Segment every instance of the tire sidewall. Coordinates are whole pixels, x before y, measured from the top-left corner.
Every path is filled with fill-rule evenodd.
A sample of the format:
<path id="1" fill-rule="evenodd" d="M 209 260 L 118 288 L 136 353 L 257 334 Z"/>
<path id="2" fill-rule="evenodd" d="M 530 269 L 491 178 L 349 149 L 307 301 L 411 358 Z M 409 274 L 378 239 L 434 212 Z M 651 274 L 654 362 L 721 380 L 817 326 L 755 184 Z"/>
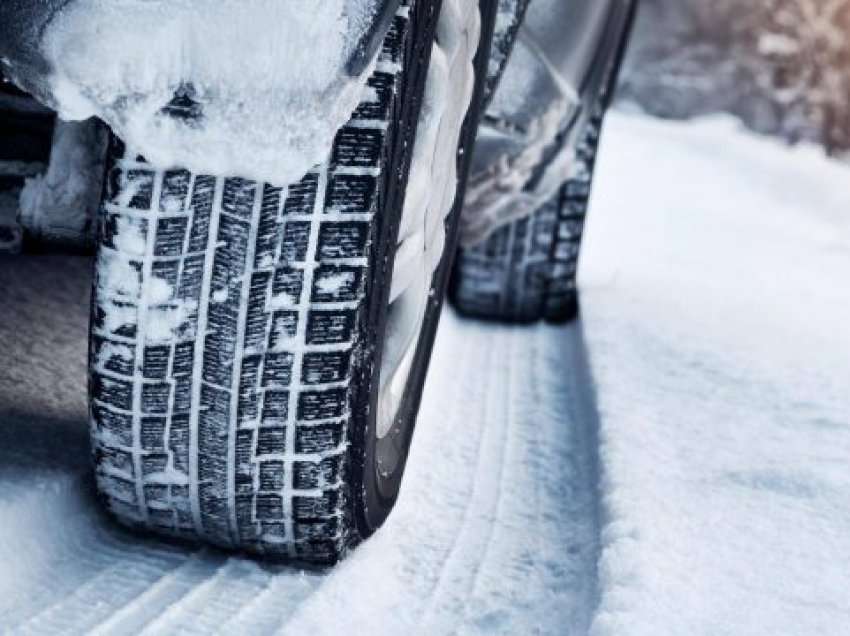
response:
<path id="1" fill-rule="evenodd" d="M 443 259 L 432 279 L 433 293 L 429 301 L 406 390 L 396 420 L 404 423 L 400 444 L 401 457 L 391 474 L 381 474 L 378 469 L 376 417 L 380 383 L 379 373 L 382 345 L 387 325 L 389 284 L 384 285 L 385 289 L 381 295 L 375 342 L 375 354 L 371 361 L 372 369 L 366 426 L 355 428 L 365 431 L 360 457 L 354 457 L 354 474 L 360 473 L 360 479 L 354 479 L 355 519 L 359 538 L 367 538 L 386 520 L 398 497 L 412 439 L 444 299 L 452 269 L 459 236 L 459 221 L 472 152 L 483 107 L 486 73 L 495 22 L 497 1 L 493 0 L 479 0 L 482 23 L 480 46 L 474 59 L 476 82 L 471 105 L 463 124 L 459 148 L 458 190 L 453 209 L 447 220 L 447 238 Z M 387 281 L 392 271 L 396 239 L 400 222 L 397 214 L 390 224 L 388 242 L 393 252 L 386 262 Z M 424 89 L 424 82 L 417 89 L 412 105 L 418 116 Z M 403 178 L 398 183 L 402 203 L 409 165 L 405 165 Z M 415 134 L 415 119 L 412 129 L 400 136 L 410 140 Z"/>

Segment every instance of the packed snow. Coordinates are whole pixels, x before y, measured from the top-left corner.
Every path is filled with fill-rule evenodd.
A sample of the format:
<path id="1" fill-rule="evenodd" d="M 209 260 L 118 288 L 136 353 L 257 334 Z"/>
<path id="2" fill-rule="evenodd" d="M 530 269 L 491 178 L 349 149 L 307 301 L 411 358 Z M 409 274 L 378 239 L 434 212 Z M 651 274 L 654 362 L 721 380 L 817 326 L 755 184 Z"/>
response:
<path id="1" fill-rule="evenodd" d="M 203 0 L 122 0 L 72 0 L 47 25 L 41 48 L 52 69 L 46 94 L 63 119 L 83 120 L 96 115 L 105 121 L 128 146 L 158 166 L 182 166 L 198 173 L 241 176 L 281 184 L 297 181 L 312 167 L 324 160 L 338 129 L 347 122 L 361 98 L 372 64 L 354 77 L 348 74 L 349 63 L 368 34 L 378 0 Z M 169 107 L 177 96 L 190 110 L 177 117 Z"/>
<path id="2" fill-rule="evenodd" d="M 0 622 L 13 633 L 302 633 L 706 634 L 842 634 L 850 620 L 850 494 L 850 334 L 846 326 L 850 317 L 850 168 L 824 159 L 814 148 L 787 149 L 773 141 L 751 137 L 726 117 L 678 125 L 615 112 L 606 127 L 582 268 L 582 322 L 565 327 L 508 327 L 463 321 L 450 311 L 444 316 L 406 479 L 397 509 L 381 531 L 334 570 L 303 571 L 129 534 L 104 517 L 92 494 L 84 388 L 89 263 L 83 259 L 51 257 L 12 259 L 0 262 L 0 348 L 9 363 L 0 366 Z"/>
<path id="3" fill-rule="evenodd" d="M 788 149 L 777 141 L 752 137 L 727 116 L 676 124 L 616 114 L 608 122 L 583 264 L 583 323 L 599 400 L 603 520 L 599 604 L 593 634 L 794 634 L 845 634 L 850 624 L 850 290 L 850 167 L 826 160 L 816 147 Z"/>

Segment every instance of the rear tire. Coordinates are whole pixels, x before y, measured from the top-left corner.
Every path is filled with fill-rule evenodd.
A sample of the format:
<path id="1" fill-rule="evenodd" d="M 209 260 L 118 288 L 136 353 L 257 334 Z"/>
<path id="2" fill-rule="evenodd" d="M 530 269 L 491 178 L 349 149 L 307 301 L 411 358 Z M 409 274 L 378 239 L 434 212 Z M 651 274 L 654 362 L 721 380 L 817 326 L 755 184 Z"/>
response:
<path id="1" fill-rule="evenodd" d="M 459 250 L 451 296 L 460 313 L 472 317 L 513 322 L 532 322 L 540 320 L 561 323 L 574 319 L 578 313 L 577 271 L 602 119 L 601 115 L 589 118 L 583 142 L 577 151 L 573 174 L 549 201 L 529 216 L 515 221 L 497 229 L 481 245 Z"/>
<path id="2" fill-rule="evenodd" d="M 604 116 L 611 103 L 636 14 L 637 2 L 630 1 L 623 7 L 609 35 L 610 50 L 600 47 L 580 96 L 583 109 L 572 130 L 564 131 L 555 143 L 576 144 L 574 160 L 564 183 L 553 197 L 530 215 L 496 228 L 482 243 L 459 250 L 448 295 L 460 314 L 481 319 L 527 323 L 542 320 L 561 324 L 572 320 L 579 314 L 577 279 L 580 251 Z M 515 3 L 520 9 L 521 0 L 503 0 Z M 521 11 L 516 14 L 521 19 L 525 13 Z M 537 168 L 544 171 L 545 163 Z"/>
<path id="3" fill-rule="evenodd" d="M 332 563 L 383 524 L 398 494 L 457 237 L 457 203 L 448 222 L 446 253 L 433 279 L 433 290 L 392 439 L 398 455 L 391 470 L 380 470 L 375 422 L 381 360 L 396 244 L 425 81 L 441 0 L 419 0 L 397 16 L 370 83 L 377 98 L 362 103 L 350 124 L 339 131 L 329 160 L 296 184 L 282 188 L 234 178 L 214 178 L 178 170 L 158 171 L 114 140 L 105 199 L 100 215 L 90 354 L 92 432 L 98 487 L 110 511 L 125 524 L 278 558 Z M 460 140 L 460 184 L 464 184 L 479 116 L 494 16 L 484 1 L 482 39 L 476 59 L 476 88 Z"/>

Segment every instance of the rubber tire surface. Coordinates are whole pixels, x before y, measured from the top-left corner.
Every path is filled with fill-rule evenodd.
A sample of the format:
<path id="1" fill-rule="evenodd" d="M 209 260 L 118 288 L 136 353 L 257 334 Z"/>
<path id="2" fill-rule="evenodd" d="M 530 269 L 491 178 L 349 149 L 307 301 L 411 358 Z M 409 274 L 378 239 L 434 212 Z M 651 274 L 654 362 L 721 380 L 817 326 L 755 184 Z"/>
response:
<path id="1" fill-rule="evenodd" d="M 581 244 L 601 131 L 604 116 L 612 101 L 620 69 L 626 52 L 638 6 L 637 2 L 628 2 L 612 57 L 601 64 L 597 59 L 597 71 L 583 92 L 587 112 L 578 122 L 575 165 L 556 195 L 530 216 L 498 228 L 480 245 L 459 250 L 448 295 L 460 314 L 470 317 L 508 322 L 533 322 L 541 320 L 557 323 L 572 321 L 579 313 L 577 275 Z M 569 143 L 570 135 L 566 133 L 558 143 Z M 525 12 L 519 12 L 520 21 Z"/>
<path id="2" fill-rule="evenodd" d="M 90 356 L 91 417 L 98 489 L 111 513 L 128 525 L 277 558 L 333 563 L 384 522 L 397 496 L 457 237 L 457 208 L 451 217 L 447 256 L 435 276 L 435 288 L 401 413 L 408 423 L 402 461 L 391 475 L 378 475 L 375 466 L 375 412 L 381 352 L 395 248 L 410 159 L 439 8 L 439 0 L 412 1 L 408 18 L 396 17 L 370 82 L 377 99 L 360 105 L 351 123 L 338 133 L 329 161 L 289 188 L 153 168 L 115 142 L 99 224 L 98 254 L 93 299 Z M 463 134 L 462 146 L 472 145 L 480 114 L 484 72 L 493 16 L 485 29 L 476 69 L 480 78 Z M 464 184 L 470 152 L 464 152 L 460 184 Z"/>
<path id="3" fill-rule="evenodd" d="M 602 116 L 595 116 L 588 121 L 581 146 L 577 149 L 577 159 L 573 177 L 564 183 L 555 196 L 532 214 L 497 229 L 480 245 L 459 251 L 451 298 L 461 314 L 473 317 L 514 322 L 533 322 L 541 319 L 556 323 L 571 321 L 578 314 L 578 297 L 576 280 L 580 250 L 589 199 Z"/>

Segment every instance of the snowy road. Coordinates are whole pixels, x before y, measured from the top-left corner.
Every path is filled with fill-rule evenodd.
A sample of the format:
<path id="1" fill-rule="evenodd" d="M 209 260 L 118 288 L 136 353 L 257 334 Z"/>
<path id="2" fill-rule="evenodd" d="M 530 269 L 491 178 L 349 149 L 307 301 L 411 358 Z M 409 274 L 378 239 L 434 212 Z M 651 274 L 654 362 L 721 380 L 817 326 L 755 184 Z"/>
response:
<path id="1" fill-rule="evenodd" d="M 581 393 L 583 379 L 564 372 L 571 366 L 581 367 L 585 360 L 577 328 L 482 328 L 447 315 L 440 339 L 403 496 L 387 527 L 341 566 L 327 573 L 264 568 L 248 560 L 141 539 L 119 529 L 101 515 L 91 494 L 83 394 L 88 268 L 84 259 L 28 259 L 1 263 L 0 288 L 15 290 L 0 310 L 0 347 L 13 361 L 0 369 L 0 562 L 13 570 L 0 578 L 0 623 L 14 634 L 101 633 L 275 633 L 399 633 L 409 629 L 423 633 L 552 631 L 556 625 L 586 631 L 594 604 L 598 535 L 593 448 L 594 410 Z M 46 300 L 41 295 L 47 289 L 63 288 L 62 298 Z"/>
<path id="2" fill-rule="evenodd" d="M 550 634 L 841 634 L 850 621 L 850 329 L 850 171 L 808 149 L 790 151 L 738 131 L 727 119 L 674 125 L 616 113 L 608 124 L 582 270 L 584 322 L 568 327 L 501 327 L 464 322 L 451 313 L 444 317 L 406 481 L 397 509 L 380 533 L 334 570 L 302 572 L 130 535 L 103 517 L 91 494 L 84 398 L 88 263 L 76 257 L 47 257 L 0 261 L 0 567 L 0 631 L 14 634 L 145 633 L 426 634 L 461 633 Z"/>

